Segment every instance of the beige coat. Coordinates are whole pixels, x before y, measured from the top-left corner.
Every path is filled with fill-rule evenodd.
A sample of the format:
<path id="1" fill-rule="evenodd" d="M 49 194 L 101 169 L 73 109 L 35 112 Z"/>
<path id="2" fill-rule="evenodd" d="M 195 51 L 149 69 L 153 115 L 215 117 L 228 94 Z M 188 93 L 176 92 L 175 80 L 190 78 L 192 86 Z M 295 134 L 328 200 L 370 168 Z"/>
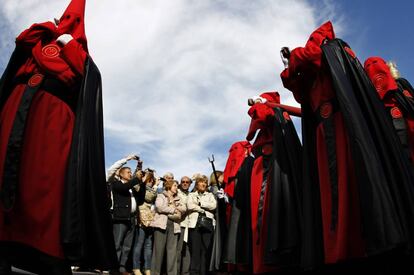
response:
<path id="1" fill-rule="evenodd" d="M 167 226 L 167 222 L 169 218 L 174 222 L 174 233 L 180 233 L 181 229 L 179 224 L 174 217 L 174 214 L 176 209 L 181 213 L 185 213 L 186 209 L 185 203 L 184 205 L 178 196 L 174 197 L 173 201 L 170 201 L 165 190 L 162 194 L 158 194 L 155 203 L 155 214 L 154 219 L 151 224 L 152 227 L 159 228 L 165 230 Z"/>
<path id="2" fill-rule="evenodd" d="M 214 211 L 217 206 L 217 202 L 213 194 L 207 191 L 200 193 L 196 191 L 188 194 L 187 209 L 189 214 L 188 217 L 188 228 L 195 228 L 197 221 L 199 213 L 205 213 L 207 217 L 213 219 L 213 224 L 215 227 Z"/>

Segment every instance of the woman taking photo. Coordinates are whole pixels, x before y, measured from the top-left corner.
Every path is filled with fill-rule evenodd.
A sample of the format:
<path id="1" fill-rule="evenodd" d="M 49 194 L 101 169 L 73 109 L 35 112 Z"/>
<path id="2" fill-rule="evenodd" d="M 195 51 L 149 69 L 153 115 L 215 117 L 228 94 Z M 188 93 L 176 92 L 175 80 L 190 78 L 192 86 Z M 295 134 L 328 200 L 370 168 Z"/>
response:
<path id="1" fill-rule="evenodd" d="M 141 270 L 141 254 L 143 250 L 144 256 L 143 268 L 145 275 L 150 275 L 151 263 L 152 252 L 153 234 L 153 228 L 150 226 L 154 218 L 154 211 L 152 210 L 157 194 L 156 190 L 157 186 L 156 181 L 153 170 L 147 168 L 144 172 L 145 172 L 143 179 L 146 188 L 144 202 L 138 206 L 138 225 L 136 228 L 135 240 L 133 250 L 133 275 L 142 275 Z"/>

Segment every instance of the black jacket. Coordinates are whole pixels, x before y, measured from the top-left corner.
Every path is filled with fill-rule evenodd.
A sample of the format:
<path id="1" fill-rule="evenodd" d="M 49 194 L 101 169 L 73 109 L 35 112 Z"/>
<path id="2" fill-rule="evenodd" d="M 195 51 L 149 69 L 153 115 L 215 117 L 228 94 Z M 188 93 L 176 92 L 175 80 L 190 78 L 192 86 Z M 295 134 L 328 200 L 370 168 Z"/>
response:
<path id="1" fill-rule="evenodd" d="M 138 178 L 134 178 L 129 181 L 125 183 L 123 183 L 119 180 L 112 183 L 113 205 L 113 220 L 117 221 L 122 220 L 129 221 L 131 216 L 131 207 L 132 203 L 131 199 L 132 199 L 130 191 L 132 189 L 133 196 L 136 201 L 137 206 L 143 203 L 145 195 L 145 187 L 143 183 Z M 139 184 L 140 188 L 138 192 L 135 190 L 134 186 Z"/>

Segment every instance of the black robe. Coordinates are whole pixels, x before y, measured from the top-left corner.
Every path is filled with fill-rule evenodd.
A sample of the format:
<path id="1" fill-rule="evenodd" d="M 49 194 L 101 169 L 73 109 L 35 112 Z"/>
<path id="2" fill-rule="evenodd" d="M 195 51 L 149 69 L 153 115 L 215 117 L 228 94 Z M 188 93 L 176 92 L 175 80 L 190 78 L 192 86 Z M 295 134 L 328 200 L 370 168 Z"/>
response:
<path id="1" fill-rule="evenodd" d="M 114 268 L 118 266 L 112 230 L 112 225 L 108 206 L 108 200 L 106 192 L 106 185 L 104 155 L 103 119 L 102 100 L 101 77 L 97 67 L 90 57 L 86 58 L 85 70 L 74 111 L 76 116 L 70 153 L 69 157 L 64 189 L 64 198 L 62 210 L 61 239 L 66 259 L 71 263 L 102 269 Z M 13 90 L 14 78 L 18 69 L 27 58 L 22 50 L 16 48 L 12 55 L 0 81 L 0 109 L 2 108 Z"/>

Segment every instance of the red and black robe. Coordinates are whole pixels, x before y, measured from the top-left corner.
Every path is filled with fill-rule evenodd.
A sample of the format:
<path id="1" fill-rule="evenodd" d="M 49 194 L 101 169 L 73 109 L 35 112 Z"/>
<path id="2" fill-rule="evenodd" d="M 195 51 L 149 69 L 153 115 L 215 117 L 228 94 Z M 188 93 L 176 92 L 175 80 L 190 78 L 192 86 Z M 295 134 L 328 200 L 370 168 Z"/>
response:
<path id="1" fill-rule="evenodd" d="M 398 83 L 393 77 L 388 66 L 382 58 L 378 57 L 369 57 L 364 64 L 364 68 L 368 76 L 371 80 L 377 92 L 379 97 L 383 103 L 386 110 L 392 120 L 394 127 L 407 154 L 412 163 L 414 159 L 414 103 L 413 92 L 408 81 L 400 79 Z"/>
<path id="2" fill-rule="evenodd" d="M 292 91 L 297 101 L 302 104 L 303 118 L 304 171 L 303 202 L 304 215 L 303 256 L 303 266 L 308 267 L 319 265 L 324 258 L 324 263 L 333 263 L 354 258 L 381 253 L 402 245 L 410 245 L 411 241 L 410 230 L 413 225 L 413 176 L 408 163 L 403 157 L 401 147 L 374 89 L 353 52 L 345 42 L 335 38 L 331 23 L 327 22 L 313 32 L 304 48 L 297 48 L 292 51 L 289 60 L 289 67 L 282 72 L 281 76 L 285 87 Z"/>
<path id="3" fill-rule="evenodd" d="M 105 177 L 102 108 L 102 97 L 100 73 L 83 46 L 75 38 L 61 48 L 55 41 L 58 34 L 52 22 L 35 24 L 21 34 L 16 40 L 16 48 L 2 77 L 0 85 L 0 185 L 2 206 L 0 210 L 0 243 L 21 244 L 53 257 L 102 268 L 117 266 L 115 254 L 105 187 Z"/>

